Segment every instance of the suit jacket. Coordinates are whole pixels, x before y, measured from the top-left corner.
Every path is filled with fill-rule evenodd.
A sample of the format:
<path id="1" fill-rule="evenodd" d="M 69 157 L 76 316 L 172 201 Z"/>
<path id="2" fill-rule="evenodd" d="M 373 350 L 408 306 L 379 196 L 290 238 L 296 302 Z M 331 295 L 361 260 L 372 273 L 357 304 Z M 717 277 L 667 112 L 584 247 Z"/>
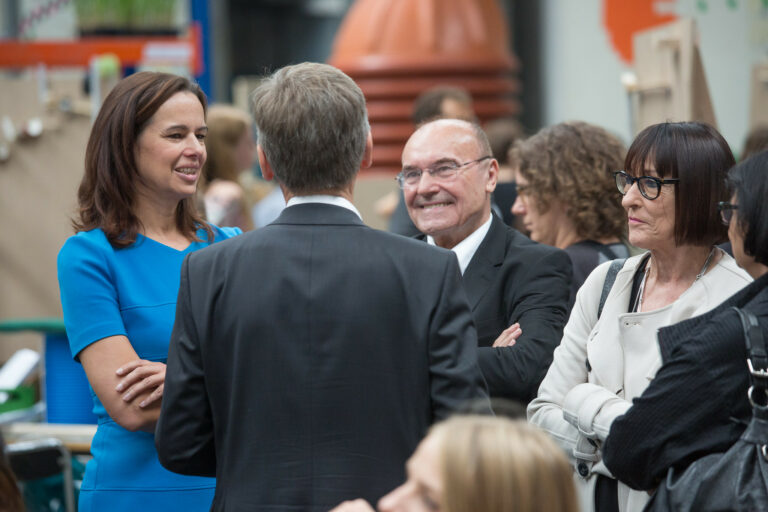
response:
<path id="1" fill-rule="evenodd" d="M 238 511 L 327 510 L 343 500 L 361 497 L 373 502 L 405 479 L 404 464 L 431 423 L 473 399 L 488 400 L 475 352 L 476 336 L 454 255 L 409 239 L 367 228 L 353 212 L 341 207 L 315 203 L 288 206 L 273 224 L 189 255 L 183 264 L 175 324 L 169 352 L 161 415 L 155 435 L 160 462 L 168 469 L 185 474 L 217 476 L 217 487 L 212 510 Z"/>
<path id="2" fill-rule="evenodd" d="M 604 464 L 617 478 L 634 488 L 644 490 L 655 488 L 670 468 L 683 469 L 696 459 L 712 453 L 724 452 L 741 436 L 752 413 L 747 397 L 749 380 L 743 331 L 738 315 L 730 308 L 740 307 L 757 315 L 764 337 L 768 340 L 768 274 L 761 277 L 708 313 L 660 330 L 658 336 L 663 365 L 645 391 L 624 414 L 614 421 L 603 447 Z"/>
<path id="3" fill-rule="evenodd" d="M 564 251 L 532 241 L 494 216 L 490 228 L 464 272 L 463 281 L 471 308 L 478 335 L 478 361 L 492 396 L 517 400 L 525 404 L 535 397 L 539 386 L 552 360 L 553 351 L 560 341 L 569 310 L 569 298 L 572 270 L 570 259 Z M 493 343 L 502 331 L 517 321 L 521 324 L 522 334 L 513 347 L 493 348 Z"/>

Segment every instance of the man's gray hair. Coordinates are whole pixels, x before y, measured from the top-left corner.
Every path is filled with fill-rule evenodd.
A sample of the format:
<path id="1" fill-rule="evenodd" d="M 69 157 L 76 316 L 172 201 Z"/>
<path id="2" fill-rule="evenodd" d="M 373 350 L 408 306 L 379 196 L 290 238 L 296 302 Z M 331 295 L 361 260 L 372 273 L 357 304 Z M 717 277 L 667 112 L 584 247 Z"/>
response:
<path id="1" fill-rule="evenodd" d="M 296 195 L 340 190 L 353 181 L 363 159 L 369 127 L 364 95 L 360 89 L 350 77 L 334 67 L 319 63 L 304 63 L 284 67 L 262 81 L 252 94 L 253 115 L 258 133 L 258 141 L 279 182 Z"/>

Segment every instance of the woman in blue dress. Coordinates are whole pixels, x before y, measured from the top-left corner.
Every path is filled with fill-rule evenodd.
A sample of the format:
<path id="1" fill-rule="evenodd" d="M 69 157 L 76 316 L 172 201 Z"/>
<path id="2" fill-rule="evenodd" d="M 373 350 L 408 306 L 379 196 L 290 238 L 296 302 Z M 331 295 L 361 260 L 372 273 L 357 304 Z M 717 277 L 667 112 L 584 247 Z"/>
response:
<path id="1" fill-rule="evenodd" d="M 74 358 L 82 364 L 91 386 L 98 429 L 90 447 L 94 458 L 88 463 L 80 493 L 79 511 L 128 511 L 209 510 L 213 497 L 214 479 L 178 475 L 161 468 L 154 446 L 154 429 L 160 410 L 168 346 L 173 325 L 181 264 L 186 254 L 239 233 L 238 229 L 219 228 L 208 224 L 195 212 L 194 197 L 206 154 L 206 99 L 199 87 L 182 77 L 162 73 L 140 72 L 121 81 L 106 98 L 92 129 L 86 150 L 85 173 L 78 191 L 78 211 L 73 223 L 76 234 L 68 239 L 58 256 L 58 275 L 66 329 Z"/>

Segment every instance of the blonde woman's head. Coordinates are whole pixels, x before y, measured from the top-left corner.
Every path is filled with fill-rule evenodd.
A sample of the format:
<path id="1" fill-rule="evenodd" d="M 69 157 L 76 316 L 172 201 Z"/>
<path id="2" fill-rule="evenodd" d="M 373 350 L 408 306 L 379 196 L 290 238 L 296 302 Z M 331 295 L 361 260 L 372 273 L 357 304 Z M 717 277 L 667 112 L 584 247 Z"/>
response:
<path id="1" fill-rule="evenodd" d="M 563 453 L 547 435 L 524 421 L 484 416 L 457 416 L 433 427 L 407 463 L 408 481 L 380 500 L 379 507 L 382 512 L 406 511 L 475 512 L 530 512 L 544 510 L 555 512 L 576 512 L 578 508 L 571 469 Z"/>
<path id="2" fill-rule="evenodd" d="M 216 179 L 222 180 L 237 181 L 238 174 L 252 166 L 255 156 L 255 146 L 252 129 L 252 120 L 249 114 L 237 108 L 227 105 L 212 105 L 208 110 L 207 117 L 208 133 L 206 144 L 208 157 L 204 167 L 203 177 L 206 185 Z"/>

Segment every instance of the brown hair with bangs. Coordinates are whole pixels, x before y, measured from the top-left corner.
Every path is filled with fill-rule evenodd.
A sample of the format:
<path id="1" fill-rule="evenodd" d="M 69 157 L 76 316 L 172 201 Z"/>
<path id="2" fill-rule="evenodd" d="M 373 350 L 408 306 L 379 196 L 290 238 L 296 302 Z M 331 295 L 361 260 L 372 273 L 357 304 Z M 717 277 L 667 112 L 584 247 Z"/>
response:
<path id="1" fill-rule="evenodd" d="M 640 132 L 628 150 L 624 166 L 626 172 L 633 176 L 656 175 L 661 178 L 676 178 L 680 180 L 675 186 L 675 240 L 677 245 L 690 245 L 707 246 L 726 240 L 727 230 L 720 220 L 717 210 L 717 202 L 729 199 L 724 183 L 727 172 L 735 163 L 734 157 L 726 141 L 718 131 L 708 124 L 697 122 L 667 122 L 649 126 Z"/>
<path id="2" fill-rule="evenodd" d="M 141 180 L 135 158 L 136 141 L 159 108 L 177 92 L 190 92 L 198 98 L 205 113 L 207 106 L 206 96 L 199 87 L 184 77 L 165 73 L 139 72 L 120 81 L 107 96 L 93 125 L 87 145 L 85 159 L 85 171 L 78 190 L 78 206 L 77 217 L 71 221 L 76 232 L 101 228 L 112 245 L 117 248 L 126 247 L 134 243 L 142 225 L 135 212 L 136 182 Z M 176 209 L 176 225 L 181 233 L 192 240 L 199 240 L 196 233 L 199 228 L 204 228 L 209 241 L 213 239 L 213 231 L 196 211 L 194 199 L 190 197 L 179 202 Z"/>

